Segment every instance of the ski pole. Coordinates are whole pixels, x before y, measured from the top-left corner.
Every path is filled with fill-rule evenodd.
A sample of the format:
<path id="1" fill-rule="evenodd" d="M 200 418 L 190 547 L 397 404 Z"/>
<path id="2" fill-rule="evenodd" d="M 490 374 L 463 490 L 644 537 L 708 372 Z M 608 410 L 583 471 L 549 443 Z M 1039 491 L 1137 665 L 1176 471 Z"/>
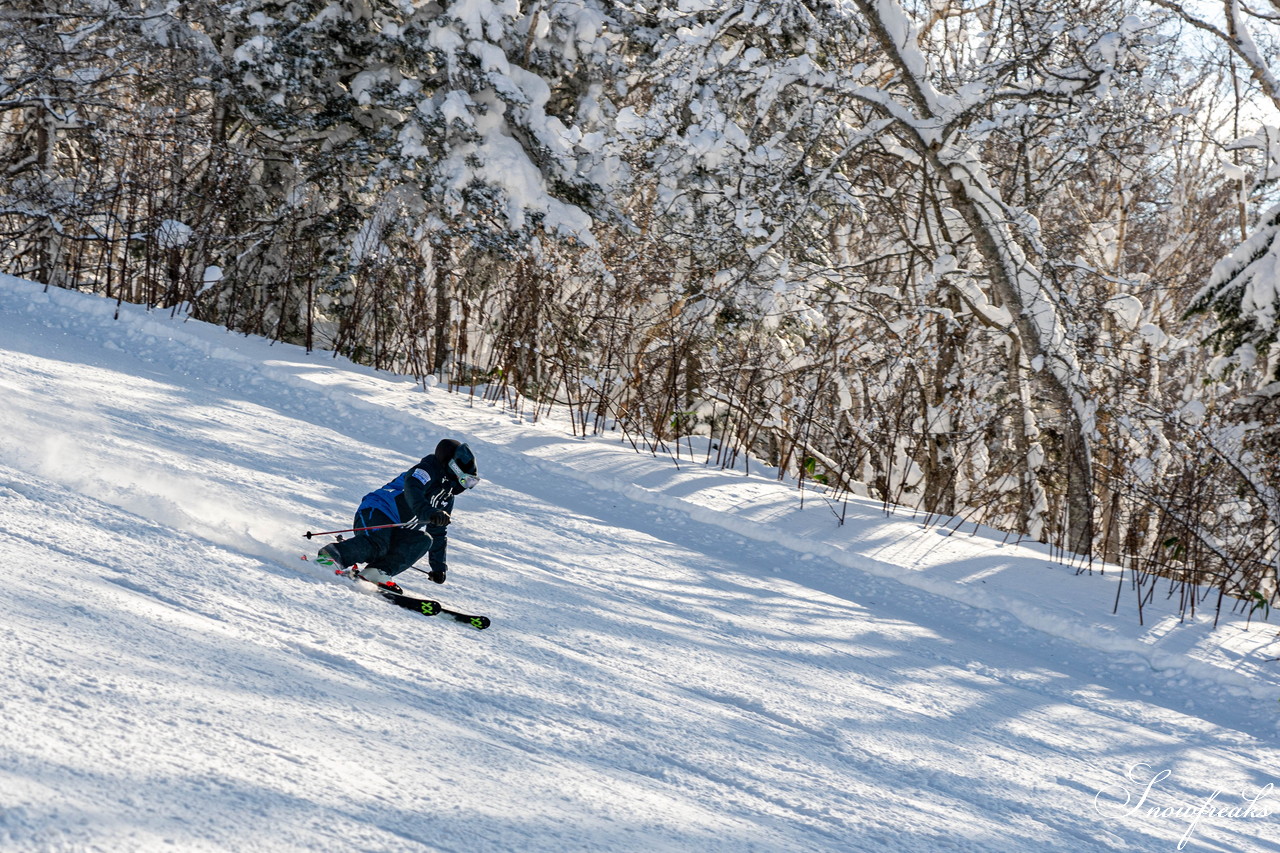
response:
<path id="1" fill-rule="evenodd" d="M 360 527 L 340 530 L 317 532 L 308 531 L 304 534 L 305 538 L 311 539 L 315 536 L 319 536 L 350 532 L 357 532 L 401 527 L 405 526 L 405 523 L 390 524 L 366 527 Z"/>

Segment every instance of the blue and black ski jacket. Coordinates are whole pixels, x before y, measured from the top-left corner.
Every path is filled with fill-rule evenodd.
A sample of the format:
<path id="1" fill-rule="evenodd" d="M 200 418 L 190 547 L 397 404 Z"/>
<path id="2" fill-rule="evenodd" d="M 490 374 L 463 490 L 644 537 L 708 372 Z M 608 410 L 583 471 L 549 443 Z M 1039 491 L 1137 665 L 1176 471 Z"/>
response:
<path id="1" fill-rule="evenodd" d="M 393 523 L 401 523 L 419 519 L 425 521 L 436 511 L 453 512 L 454 496 L 462 492 L 463 488 L 446 468 L 431 454 L 379 489 L 368 494 L 363 499 L 359 507 L 377 509 L 391 519 Z"/>

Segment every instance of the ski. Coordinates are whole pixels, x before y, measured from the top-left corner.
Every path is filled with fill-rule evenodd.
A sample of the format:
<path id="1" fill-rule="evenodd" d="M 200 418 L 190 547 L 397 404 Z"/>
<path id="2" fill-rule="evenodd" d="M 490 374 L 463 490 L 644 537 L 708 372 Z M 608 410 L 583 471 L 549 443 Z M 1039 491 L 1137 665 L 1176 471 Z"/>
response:
<path id="1" fill-rule="evenodd" d="M 335 575 L 354 581 L 360 580 L 375 586 L 381 597 L 398 606 L 428 616 L 447 615 L 457 622 L 467 624 L 478 630 L 487 629 L 491 623 L 488 617 L 484 616 L 468 614 L 446 608 L 438 601 L 419 597 L 383 588 L 361 577 L 354 567 L 337 567 L 333 562 L 320 559 L 312 561 L 305 555 L 301 558 L 333 569 Z"/>
<path id="2" fill-rule="evenodd" d="M 379 593 L 385 598 L 398 606 L 430 616 L 441 614 L 449 616 L 455 621 L 467 624 L 478 630 L 482 630 L 490 626 L 489 617 L 466 614 L 443 607 L 438 601 L 421 598 L 380 588 Z"/>

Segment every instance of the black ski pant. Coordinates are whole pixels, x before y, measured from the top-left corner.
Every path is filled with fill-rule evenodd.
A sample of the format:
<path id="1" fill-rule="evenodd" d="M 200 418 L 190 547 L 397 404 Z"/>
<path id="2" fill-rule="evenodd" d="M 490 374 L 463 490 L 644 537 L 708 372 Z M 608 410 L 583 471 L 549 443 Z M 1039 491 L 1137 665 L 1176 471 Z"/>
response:
<path id="1" fill-rule="evenodd" d="M 359 563 L 367 564 L 367 568 L 375 568 L 391 576 L 398 575 L 412 566 L 424 556 L 433 551 L 434 537 L 424 530 L 414 530 L 398 527 L 392 527 L 384 529 L 364 531 L 356 534 L 353 538 L 336 543 L 344 565 L 348 566 Z M 394 520 L 378 509 L 363 507 L 356 512 L 354 527 L 372 527 L 395 524 Z"/>

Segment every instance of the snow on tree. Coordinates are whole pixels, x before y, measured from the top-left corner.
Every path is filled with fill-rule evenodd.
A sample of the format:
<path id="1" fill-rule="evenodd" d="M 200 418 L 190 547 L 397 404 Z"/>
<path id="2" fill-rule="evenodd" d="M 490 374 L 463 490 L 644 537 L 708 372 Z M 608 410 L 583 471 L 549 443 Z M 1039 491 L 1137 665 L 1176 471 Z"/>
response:
<path id="1" fill-rule="evenodd" d="M 907 431 L 926 434 L 933 485 L 955 479 L 958 398 L 966 377 L 965 327 L 977 324 L 1005 334 L 1019 353 L 1005 372 L 1007 399 L 1027 401 L 1017 434 L 1030 471 L 1045 454 L 1036 436 L 1049 423 L 1062 435 L 1060 458 L 1068 475 L 1070 546 L 1088 551 L 1090 537 L 1091 444 L 1095 427 L 1091 395 L 1058 285 L 1043 269 L 1057 259 L 1044 247 L 1036 218 L 1006 201 L 988 143 L 994 129 L 1022 124 L 1035 134 L 1052 114 L 1088 114 L 1091 103 L 1123 88 L 1135 69 L 1129 46 L 1142 40 L 1143 22 L 1116 14 L 1118 3 L 990 4 L 976 10 L 938 3 L 910 14 L 895 2 L 741 4 L 684 3 L 655 9 L 653 62 L 631 75 L 648 99 L 622 112 L 620 130 L 643 141 L 656 210 L 687 257 L 685 290 L 720 304 L 720 316 L 751 319 L 740 327 L 776 340 L 775 371 L 785 376 L 849 333 L 851 314 L 886 311 L 858 295 L 856 312 L 835 310 L 833 296 L 862 278 L 851 270 L 878 270 L 882 281 L 856 285 L 868 294 L 901 277 L 925 303 L 899 299 L 904 314 L 924 308 L 940 318 L 934 366 L 922 365 L 915 383 L 929 390 L 920 420 Z M 768 417 L 786 430 L 796 421 L 790 403 L 775 395 Z M 794 392 L 807 406 L 825 391 L 820 382 Z M 916 322 L 889 315 L 883 319 L 900 337 Z M 944 256 L 953 264 L 940 274 L 925 273 Z M 1044 505 L 1028 493 L 1027 506 Z M 1122 21 L 1119 31 L 1100 22 Z"/>
<path id="2" fill-rule="evenodd" d="M 1234 356 L 1240 367 L 1257 368 L 1263 397 L 1280 395 L 1280 354 L 1274 351 L 1277 334 L 1277 315 L 1280 311 L 1280 204 L 1263 211 L 1242 243 L 1218 264 L 1192 303 L 1192 313 L 1212 312 L 1218 324 L 1209 339 L 1217 350 Z M 1264 118 L 1256 130 L 1228 143 L 1228 150 L 1254 153 L 1259 161 L 1253 172 L 1240 165 L 1228 164 L 1228 170 L 1240 185 L 1239 202 L 1242 218 L 1251 199 L 1268 197 L 1267 189 L 1280 182 L 1280 79 L 1275 58 L 1280 47 L 1280 5 L 1274 0 L 1257 7 L 1234 0 L 1222 0 L 1219 17 L 1212 19 L 1213 3 L 1203 9 L 1191 8 L 1165 0 L 1150 0 L 1195 29 L 1208 34 L 1233 54 L 1258 90 L 1255 106 Z"/>
<path id="3" fill-rule="evenodd" d="M 1218 321 L 1210 340 L 1217 349 L 1234 356 L 1236 363 L 1245 370 L 1257 369 L 1260 378 L 1261 393 L 1266 396 L 1280 395 L 1280 347 L 1276 346 L 1280 327 L 1280 222 L 1280 205 L 1263 214 L 1257 227 L 1248 239 L 1215 266 L 1208 282 L 1193 301 L 1192 311 L 1212 311 Z"/>
<path id="4" fill-rule="evenodd" d="M 259 131 L 286 145 L 315 145 L 342 163 L 357 192 L 415 189 L 431 203 L 433 213 L 452 227 L 519 243 L 537 230 L 590 242 L 590 203 L 599 186 L 612 180 L 598 127 L 607 109 L 598 86 L 577 92 L 575 101 L 565 102 L 565 79 L 590 78 L 589 64 L 606 62 L 609 50 L 607 19 L 594 4 L 546 3 L 524 11 L 517 3 L 481 0 L 413 5 L 383 0 L 360 2 L 296 1 L 285 5 L 263 4 L 235 26 L 232 61 L 238 106 L 260 124 Z M 555 54 L 556 89 L 540 75 L 537 65 Z"/>
<path id="5" fill-rule="evenodd" d="M 457 302 L 454 292 L 459 269 L 478 273 L 492 266 L 484 256 L 511 258 L 537 249 L 541 239 L 591 246 L 594 215 L 615 216 L 611 189 L 625 172 L 599 129 L 611 116 L 606 70 L 618 61 L 608 20 L 597 3 L 543 2 L 528 8 L 512 2 L 407 3 L 396 0 L 317 0 L 206 2 L 176 8 L 192 34 L 208 34 L 218 142 L 249 170 L 225 229 L 246 245 L 209 259 L 225 270 L 220 284 L 201 293 L 201 316 L 310 343 L 317 320 L 323 342 L 389 367 L 441 363 Z M 472 276 L 477 291 L 486 287 L 484 276 Z"/>

